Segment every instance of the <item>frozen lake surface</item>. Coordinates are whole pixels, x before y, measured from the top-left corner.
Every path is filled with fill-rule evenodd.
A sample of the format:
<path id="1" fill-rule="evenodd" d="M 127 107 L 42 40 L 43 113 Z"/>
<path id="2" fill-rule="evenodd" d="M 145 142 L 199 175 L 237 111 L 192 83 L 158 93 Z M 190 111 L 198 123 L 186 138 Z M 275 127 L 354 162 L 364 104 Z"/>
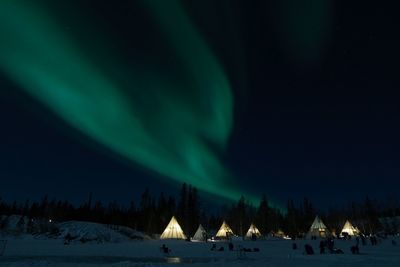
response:
<path id="1" fill-rule="evenodd" d="M 233 241 L 235 248 L 241 246 L 252 249 L 259 248 L 260 252 L 249 252 L 242 254 L 237 251 L 229 251 L 227 242 L 216 242 L 218 248 L 224 247 L 224 251 L 210 251 L 212 243 L 201 243 L 170 240 L 166 241 L 158 240 L 134 241 L 115 243 L 104 243 L 100 244 L 94 243 L 64 245 L 62 240 L 56 239 L 36 239 L 30 236 L 9 239 L 3 256 L 0 256 L 0 267 L 16 266 L 21 267 L 29 266 L 33 267 L 46 266 L 67 267 L 65 266 L 81 267 L 104 266 L 122 267 L 145 266 L 168 266 L 172 265 L 206 267 L 223 266 L 353 266 L 400 266 L 400 246 L 393 246 L 390 239 L 383 240 L 376 246 L 360 246 L 360 255 L 352 255 L 349 248 L 355 244 L 355 240 L 335 240 L 335 247 L 342 249 L 345 254 L 319 254 L 319 240 L 297 240 L 298 250 L 292 250 L 292 241 L 286 240 L 240 241 Z M 305 243 L 312 244 L 316 255 L 303 255 Z M 171 249 L 170 255 L 166 256 L 159 249 L 163 243 Z M 396 239 L 399 245 L 400 240 Z"/>

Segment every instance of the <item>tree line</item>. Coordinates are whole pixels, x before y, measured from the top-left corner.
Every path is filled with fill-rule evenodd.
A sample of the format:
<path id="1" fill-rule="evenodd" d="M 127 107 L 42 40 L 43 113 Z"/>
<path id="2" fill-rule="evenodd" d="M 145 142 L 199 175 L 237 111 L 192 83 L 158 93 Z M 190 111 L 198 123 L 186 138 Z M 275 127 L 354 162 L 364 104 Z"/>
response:
<path id="1" fill-rule="evenodd" d="M 390 199 L 384 202 L 379 202 L 368 197 L 362 202 L 352 202 L 346 207 L 339 209 L 330 209 L 324 212 L 316 210 L 310 200 L 306 198 L 299 202 L 289 200 L 285 211 L 273 207 L 264 194 L 256 207 L 242 196 L 236 203 L 215 208 L 215 212 L 209 212 L 203 205 L 199 198 L 198 190 L 193 186 L 183 183 L 178 198 L 167 196 L 162 193 L 157 197 L 151 194 L 150 189 L 145 189 L 141 195 L 140 200 L 137 204 L 132 201 L 126 208 L 114 201 L 106 204 L 100 201 L 93 201 L 91 193 L 87 201 L 78 206 L 74 206 L 70 202 L 52 199 L 51 201 L 46 195 L 41 201 L 32 202 L 28 200 L 24 203 L 6 203 L 0 199 L 0 215 L 21 215 L 31 218 L 40 218 L 55 221 L 64 221 L 75 220 L 96 222 L 111 225 L 123 225 L 150 234 L 161 234 L 173 215 L 177 217 L 179 223 L 186 234 L 192 236 L 200 223 L 207 229 L 217 230 L 224 220 L 229 224 L 235 234 L 245 235 L 251 223 L 255 223 L 262 234 L 275 233 L 282 231 L 293 237 L 307 233 L 316 215 L 320 216 L 330 230 L 340 232 L 341 228 L 346 220 L 350 220 L 366 234 L 379 232 L 380 228 L 378 218 L 388 216 L 400 216 L 400 206 L 397 199 Z"/>

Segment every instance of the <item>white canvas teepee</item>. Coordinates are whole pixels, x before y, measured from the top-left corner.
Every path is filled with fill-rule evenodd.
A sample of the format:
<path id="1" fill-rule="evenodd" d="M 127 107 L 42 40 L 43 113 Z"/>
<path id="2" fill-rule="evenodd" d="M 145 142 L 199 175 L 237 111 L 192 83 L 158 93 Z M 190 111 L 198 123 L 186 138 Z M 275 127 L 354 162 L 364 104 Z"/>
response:
<path id="1" fill-rule="evenodd" d="M 246 238 L 250 239 L 256 237 L 254 238 L 258 238 L 262 235 L 261 234 L 257 227 L 252 223 L 250 226 L 250 227 L 245 236 Z"/>
<path id="2" fill-rule="evenodd" d="M 271 231 L 270 234 L 272 237 L 278 237 L 282 238 L 286 236 L 284 232 L 282 231 L 284 230 L 279 229 L 276 231 Z"/>
<path id="3" fill-rule="evenodd" d="M 326 237 L 329 233 L 329 232 L 326 226 L 319 217 L 318 214 L 315 218 L 315 219 L 310 228 L 309 233 L 310 236 L 322 237 Z"/>
<path id="4" fill-rule="evenodd" d="M 225 221 L 224 221 L 217 233 L 216 236 L 216 237 L 223 238 L 228 238 L 233 235 L 234 235 L 232 230 L 231 229 L 226 223 Z"/>
<path id="5" fill-rule="evenodd" d="M 207 233 L 201 224 L 200 224 L 192 239 L 192 240 L 199 241 L 206 241 L 207 237 Z"/>
<path id="6" fill-rule="evenodd" d="M 186 239 L 186 237 L 177 221 L 175 217 L 173 216 L 162 234 L 161 233 L 160 239 Z"/>
<path id="7" fill-rule="evenodd" d="M 340 234 L 342 236 L 346 234 L 350 236 L 355 236 L 360 234 L 360 231 L 355 227 L 347 220 L 344 225 Z"/>

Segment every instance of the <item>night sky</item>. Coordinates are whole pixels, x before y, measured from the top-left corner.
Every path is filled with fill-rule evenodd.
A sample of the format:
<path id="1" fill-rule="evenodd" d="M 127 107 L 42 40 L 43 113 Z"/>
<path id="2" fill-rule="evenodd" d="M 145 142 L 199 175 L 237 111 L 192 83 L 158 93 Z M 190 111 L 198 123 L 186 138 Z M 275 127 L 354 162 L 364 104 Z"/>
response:
<path id="1" fill-rule="evenodd" d="M 276 205 L 284 205 L 289 197 L 298 200 L 308 196 L 319 208 L 344 205 L 349 201 L 362 199 L 367 195 L 381 199 L 399 195 L 400 157 L 399 97 L 397 92 L 399 81 L 398 70 L 400 38 L 396 22 L 395 8 L 377 2 L 357 4 L 346 1 L 298 1 L 294 0 L 258 1 L 143 1 L 1 1 L 0 7 L 0 196 L 6 200 L 40 199 L 44 195 L 79 203 L 92 192 L 95 199 L 125 203 L 133 199 L 137 200 L 147 186 L 154 193 L 177 194 L 182 182 L 188 182 L 200 188 L 204 196 L 209 193 L 219 195 L 220 199 L 238 199 L 242 194 L 255 200 L 265 193 Z"/>

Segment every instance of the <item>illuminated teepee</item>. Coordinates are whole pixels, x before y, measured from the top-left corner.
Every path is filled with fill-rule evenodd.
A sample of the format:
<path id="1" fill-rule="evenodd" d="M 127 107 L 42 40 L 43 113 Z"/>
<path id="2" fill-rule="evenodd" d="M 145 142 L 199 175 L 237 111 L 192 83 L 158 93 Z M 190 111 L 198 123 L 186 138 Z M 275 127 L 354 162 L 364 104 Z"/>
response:
<path id="1" fill-rule="evenodd" d="M 344 225 L 342 230 L 340 234 L 342 236 L 346 234 L 350 236 L 355 236 L 360 234 L 360 231 L 355 227 L 347 220 Z"/>
<path id="2" fill-rule="evenodd" d="M 252 223 L 250 226 L 250 227 L 245 236 L 246 238 L 250 239 L 254 238 L 258 238 L 262 235 L 261 234 L 257 227 Z"/>
<path id="3" fill-rule="evenodd" d="M 327 228 L 318 215 L 317 215 L 315 219 L 310 228 L 309 233 L 310 236 L 323 237 L 325 237 L 329 235 L 329 232 Z"/>
<path id="4" fill-rule="evenodd" d="M 199 241 L 206 241 L 207 237 L 207 233 L 201 224 L 200 224 L 192 239 L 192 240 Z"/>
<path id="5" fill-rule="evenodd" d="M 216 237 L 223 238 L 228 238 L 233 235 L 234 235 L 232 230 L 231 229 L 226 223 L 225 221 L 224 221 L 217 233 L 216 236 Z"/>
<path id="6" fill-rule="evenodd" d="M 186 239 L 186 237 L 177 221 L 175 217 L 173 216 L 162 234 L 161 233 L 160 239 Z"/>
<path id="7" fill-rule="evenodd" d="M 284 237 L 286 236 L 284 232 L 282 231 L 284 230 L 278 229 L 279 230 L 275 232 L 274 235 L 274 236 L 283 238 Z"/>

